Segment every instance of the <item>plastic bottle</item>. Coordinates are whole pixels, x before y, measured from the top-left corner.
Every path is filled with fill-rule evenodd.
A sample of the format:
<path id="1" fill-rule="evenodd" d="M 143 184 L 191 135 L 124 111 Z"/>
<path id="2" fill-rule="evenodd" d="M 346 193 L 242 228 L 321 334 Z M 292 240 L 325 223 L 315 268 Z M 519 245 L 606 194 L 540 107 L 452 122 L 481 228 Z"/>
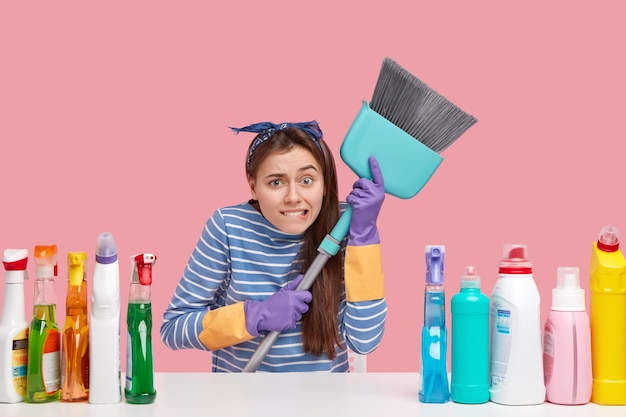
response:
<path id="1" fill-rule="evenodd" d="M 419 392 L 419 401 L 426 403 L 444 403 L 450 401 L 449 383 L 447 369 L 447 330 L 445 320 L 444 266 L 445 246 L 426 245 L 426 281 L 424 297 L 424 325 L 422 329 L 421 352 L 421 386 Z"/>
<path id="2" fill-rule="evenodd" d="M 141 404 L 148 404 L 154 402 L 156 395 L 154 387 L 154 369 L 152 349 L 152 312 L 151 297 L 152 269 L 157 257 L 152 254 L 146 253 L 136 255 L 131 258 L 132 264 L 132 269 L 127 316 L 127 327 L 128 331 L 127 348 L 126 371 L 125 398 L 128 403 Z"/>
<path id="3" fill-rule="evenodd" d="M 68 252 L 67 260 L 68 264 L 68 282 L 66 296 L 66 312 L 62 343 L 61 368 L 61 401 L 68 402 L 87 401 L 89 394 L 89 340 L 88 307 L 86 269 L 87 256 L 86 252 Z"/>
<path id="4" fill-rule="evenodd" d="M 590 266 L 590 308 L 592 364 L 593 380 L 591 402 L 607 405 L 626 405 L 626 261 L 619 248 L 620 238 L 619 231 L 616 227 L 608 225 L 602 228 L 597 242 L 593 242 Z"/>
<path id="5" fill-rule="evenodd" d="M 552 303 L 544 329 L 544 377 L 546 388 L 546 399 L 550 402 L 558 404 L 571 405 L 585 404 L 590 401 L 592 384 L 591 359 L 590 323 L 585 307 L 585 291 L 580 287 L 579 268 L 575 267 L 558 267 L 557 272 L 557 287 L 552 290 Z"/>
<path id="6" fill-rule="evenodd" d="M 491 295 L 491 361 L 490 372 L 491 378 L 490 401 L 506 405 L 527 405 L 540 404 L 545 401 L 545 390 L 543 368 L 543 351 L 541 339 L 542 330 L 540 320 L 540 295 L 532 273 L 532 264 L 527 258 L 527 246 L 523 244 L 504 244 L 503 257 L 499 264 L 499 275 Z"/>
<path id="7" fill-rule="evenodd" d="M 97 404 L 109 404 L 121 402 L 120 339 L 120 322 L 121 318 L 120 303 L 120 286 L 118 257 L 116 244 L 111 233 L 104 232 L 99 235 L 97 242 L 94 269 L 92 280 L 92 292 L 89 340 L 90 358 L 89 369 L 90 373 L 89 388 L 89 402 Z"/>
<path id="8" fill-rule="evenodd" d="M 55 278 L 57 274 L 57 245 L 41 245 L 35 246 L 34 255 L 36 266 L 36 276 L 34 294 L 34 312 L 29 331 L 27 382 L 27 402 L 42 403 L 60 400 L 60 333 L 56 316 L 56 307 Z"/>
<path id="9" fill-rule="evenodd" d="M 490 397 L 489 390 L 490 386 L 489 379 L 489 313 L 490 309 L 489 298 L 480 291 L 480 278 L 477 274 L 474 266 L 467 266 L 460 282 L 460 291 L 451 298 L 451 398 L 455 403 L 478 404 L 488 402 Z"/>
<path id="10" fill-rule="evenodd" d="M 27 391 L 26 381 L 27 375 L 28 345 L 28 337 L 29 325 L 26 319 L 24 289 L 24 280 L 28 278 L 27 264 L 28 258 L 28 249 L 6 249 L 3 254 L 3 262 L 5 271 L 4 301 L 2 305 L 2 315 L 0 321 L 0 403 L 15 403 L 23 401 Z"/>

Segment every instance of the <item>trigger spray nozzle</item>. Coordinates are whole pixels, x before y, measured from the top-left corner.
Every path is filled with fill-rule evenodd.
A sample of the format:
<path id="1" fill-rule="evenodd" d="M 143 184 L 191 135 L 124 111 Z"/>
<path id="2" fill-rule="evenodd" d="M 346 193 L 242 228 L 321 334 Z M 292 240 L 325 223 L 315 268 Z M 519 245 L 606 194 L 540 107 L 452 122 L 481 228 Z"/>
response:
<path id="1" fill-rule="evenodd" d="M 441 245 L 427 245 L 425 250 L 426 264 L 426 285 L 444 285 L 444 264 L 445 246 Z"/>
<path id="2" fill-rule="evenodd" d="M 80 286 L 84 278 L 85 265 L 87 258 L 86 252 L 76 252 L 70 251 L 67 256 L 68 266 L 69 284 L 72 286 Z"/>
<path id="3" fill-rule="evenodd" d="M 149 253 L 144 253 L 135 255 L 131 259 L 133 262 L 133 269 L 132 282 L 139 283 L 144 286 L 148 286 L 152 284 L 152 267 L 156 261 L 157 258 L 156 255 Z"/>
<path id="4" fill-rule="evenodd" d="M 36 267 L 36 278 L 53 278 L 57 276 L 57 245 L 36 245 L 34 251 L 34 255 Z"/>

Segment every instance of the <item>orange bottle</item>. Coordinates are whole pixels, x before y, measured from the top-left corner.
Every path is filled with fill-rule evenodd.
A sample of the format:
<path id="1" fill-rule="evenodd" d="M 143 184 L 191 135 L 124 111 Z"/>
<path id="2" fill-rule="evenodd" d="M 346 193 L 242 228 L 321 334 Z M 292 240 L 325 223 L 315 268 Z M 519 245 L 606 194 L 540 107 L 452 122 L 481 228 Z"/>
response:
<path id="1" fill-rule="evenodd" d="M 86 252 L 68 252 L 68 282 L 66 298 L 66 314 L 62 342 L 61 369 L 61 401 L 68 402 L 87 401 L 89 396 L 89 336 L 87 291 L 86 268 L 87 256 Z"/>

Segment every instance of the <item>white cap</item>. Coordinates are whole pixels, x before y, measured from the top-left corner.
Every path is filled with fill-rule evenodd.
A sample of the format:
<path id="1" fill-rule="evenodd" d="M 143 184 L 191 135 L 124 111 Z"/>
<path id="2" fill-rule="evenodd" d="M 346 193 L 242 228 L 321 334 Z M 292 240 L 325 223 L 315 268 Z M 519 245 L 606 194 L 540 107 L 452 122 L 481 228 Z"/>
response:
<path id="1" fill-rule="evenodd" d="M 557 287 L 552 289 L 552 304 L 551 309 L 557 311 L 585 311 L 585 295 L 584 291 L 580 286 L 579 267 L 559 267 L 557 270 Z"/>

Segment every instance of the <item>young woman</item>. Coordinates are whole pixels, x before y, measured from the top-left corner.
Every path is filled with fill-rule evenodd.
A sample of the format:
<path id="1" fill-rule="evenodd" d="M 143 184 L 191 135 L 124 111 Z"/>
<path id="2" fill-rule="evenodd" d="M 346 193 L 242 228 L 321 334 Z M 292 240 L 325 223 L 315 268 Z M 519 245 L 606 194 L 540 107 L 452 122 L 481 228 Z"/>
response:
<path id="1" fill-rule="evenodd" d="M 252 199 L 244 203 L 216 210 L 205 225 L 164 316 L 160 331 L 164 343 L 171 349 L 193 348 L 212 351 L 213 372 L 241 372 L 268 331 L 282 332 L 258 368 L 258 372 L 317 371 L 347 372 L 349 368 L 347 349 L 364 354 L 372 352 L 378 345 L 383 335 L 387 308 L 384 291 L 380 244 L 376 221 L 384 199 L 383 178 L 376 160 L 370 157 L 372 180 L 359 178 L 346 200 L 353 209 L 348 235 L 342 244 L 342 250 L 327 262 L 309 291 L 295 290 L 316 255 L 319 244 L 335 225 L 346 204 L 339 201 L 336 170 L 333 158 L 316 121 L 301 123 L 260 123 L 232 130 L 258 133 L 248 148 L 246 171 Z"/>

